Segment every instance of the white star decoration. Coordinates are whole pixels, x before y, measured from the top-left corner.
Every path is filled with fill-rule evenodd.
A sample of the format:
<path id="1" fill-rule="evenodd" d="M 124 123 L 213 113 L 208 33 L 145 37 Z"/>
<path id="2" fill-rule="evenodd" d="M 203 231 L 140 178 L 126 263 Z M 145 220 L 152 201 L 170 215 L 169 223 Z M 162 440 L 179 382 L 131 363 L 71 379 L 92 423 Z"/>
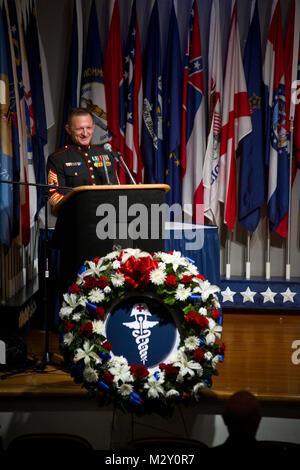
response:
<path id="1" fill-rule="evenodd" d="M 240 293 L 243 297 L 243 303 L 247 302 L 249 301 L 254 303 L 254 295 L 257 293 L 253 291 L 252 292 L 248 285 L 246 291 Z"/>
<path id="2" fill-rule="evenodd" d="M 288 287 L 286 291 L 281 293 L 281 294 L 283 298 L 283 303 L 288 302 L 294 302 L 294 300 L 293 298 L 296 294 L 296 292 L 292 292 Z"/>
<path id="3" fill-rule="evenodd" d="M 223 302 L 229 301 L 233 303 L 234 302 L 233 297 L 234 296 L 236 292 L 230 290 L 229 286 L 227 286 L 226 290 L 221 292 L 221 294 L 223 298 Z"/>
<path id="4" fill-rule="evenodd" d="M 271 290 L 269 286 L 266 291 L 260 293 L 264 298 L 263 303 L 265 303 L 269 301 L 273 303 L 275 303 L 274 298 L 277 293 L 272 291 Z"/>

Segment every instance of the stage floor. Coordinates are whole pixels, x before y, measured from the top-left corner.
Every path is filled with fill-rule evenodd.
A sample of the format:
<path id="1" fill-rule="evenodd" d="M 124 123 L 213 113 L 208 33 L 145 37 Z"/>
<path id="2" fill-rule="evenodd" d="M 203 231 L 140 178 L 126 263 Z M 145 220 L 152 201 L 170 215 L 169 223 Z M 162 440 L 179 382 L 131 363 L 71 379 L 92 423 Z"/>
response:
<path id="1" fill-rule="evenodd" d="M 225 400 L 235 391 L 243 389 L 253 392 L 262 404 L 264 416 L 273 416 L 295 418 L 300 418 L 300 316 L 286 313 L 276 314 L 235 313 L 225 312 L 224 316 L 223 333 L 222 339 L 226 345 L 224 362 L 218 365 L 219 377 L 213 377 L 213 385 L 210 390 L 203 392 L 203 399 L 199 404 L 199 412 L 216 414 L 221 412 Z M 0 411 L 27 410 L 58 410 L 87 409 L 92 409 L 96 406 L 93 400 L 88 399 L 86 391 L 74 383 L 68 373 L 63 370 L 61 358 L 58 354 L 58 334 L 50 333 L 50 351 L 54 353 L 52 364 L 47 367 L 45 372 L 25 372 L 8 377 L 0 381 Z M 44 350 L 44 333 L 39 330 L 29 329 L 24 333 L 29 355 L 33 353 L 42 357 Z"/>

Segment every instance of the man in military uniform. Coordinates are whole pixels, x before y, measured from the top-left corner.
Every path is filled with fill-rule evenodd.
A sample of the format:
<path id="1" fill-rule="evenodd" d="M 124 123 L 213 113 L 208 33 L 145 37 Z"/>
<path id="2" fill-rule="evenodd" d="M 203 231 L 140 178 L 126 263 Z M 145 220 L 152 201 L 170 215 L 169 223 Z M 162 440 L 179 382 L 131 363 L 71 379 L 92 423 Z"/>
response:
<path id="1" fill-rule="evenodd" d="M 92 115 L 86 108 L 75 108 L 70 111 L 68 118 L 68 122 L 65 127 L 67 132 L 71 139 L 71 143 L 49 156 L 47 163 L 48 184 L 65 187 L 74 187 L 88 185 L 104 185 L 108 183 L 104 166 L 105 162 L 107 167 L 109 182 L 112 184 L 119 184 L 114 162 L 109 153 L 102 145 L 93 145 L 91 142 L 95 126 Z M 50 203 L 53 207 L 63 198 L 69 189 L 54 188 L 50 190 Z"/>

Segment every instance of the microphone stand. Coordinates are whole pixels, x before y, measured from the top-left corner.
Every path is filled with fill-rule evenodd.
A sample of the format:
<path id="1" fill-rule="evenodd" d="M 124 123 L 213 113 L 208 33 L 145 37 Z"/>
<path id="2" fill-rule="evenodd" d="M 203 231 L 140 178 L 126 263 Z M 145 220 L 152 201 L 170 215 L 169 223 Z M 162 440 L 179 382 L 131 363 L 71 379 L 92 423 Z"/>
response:
<path id="1" fill-rule="evenodd" d="M 48 226 L 48 211 L 49 189 L 57 189 L 72 190 L 72 188 L 46 184 L 38 183 L 18 182 L 16 181 L 0 180 L 0 184 L 1 183 L 16 185 L 33 186 L 43 189 L 43 193 L 45 205 L 45 237 L 43 245 L 44 257 L 44 275 L 43 282 L 44 280 L 43 310 L 44 316 L 45 338 L 45 350 L 44 355 L 42 359 L 40 369 L 44 370 L 46 366 L 51 363 L 51 355 L 49 348 L 49 325 L 48 302 L 48 283 L 50 275 L 49 268 L 49 249 Z"/>
<path id="2" fill-rule="evenodd" d="M 111 154 L 113 158 L 117 163 L 129 177 L 130 181 L 131 179 L 132 184 L 136 185 L 137 183 L 134 178 L 132 174 L 124 160 L 122 155 L 120 151 L 116 152 L 113 151 L 110 143 L 106 143 L 105 145 L 104 143 L 104 148 Z"/>

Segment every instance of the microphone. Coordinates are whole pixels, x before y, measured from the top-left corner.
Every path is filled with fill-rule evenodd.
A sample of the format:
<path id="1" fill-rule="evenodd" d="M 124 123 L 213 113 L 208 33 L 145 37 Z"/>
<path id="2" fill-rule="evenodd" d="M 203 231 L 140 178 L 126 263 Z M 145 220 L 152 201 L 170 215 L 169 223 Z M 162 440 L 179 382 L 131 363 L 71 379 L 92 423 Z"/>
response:
<path id="1" fill-rule="evenodd" d="M 105 155 L 102 155 L 102 159 L 104 171 L 106 180 L 108 185 L 111 185 L 112 184 L 109 177 L 107 166 L 106 162 Z M 105 144 L 104 147 L 107 151 L 108 150 L 110 149 L 106 146 L 111 144 Z"/>
<path id="2" fill-rule="evenodd" d="M 120 151 L 118 151 L 117 154 L 122 164 L 125 168 L 126 172 L 130 179 L 133 184 L 135 185 L 137 184 L 133 176 L 124 160 L 122 155 Z"/>

